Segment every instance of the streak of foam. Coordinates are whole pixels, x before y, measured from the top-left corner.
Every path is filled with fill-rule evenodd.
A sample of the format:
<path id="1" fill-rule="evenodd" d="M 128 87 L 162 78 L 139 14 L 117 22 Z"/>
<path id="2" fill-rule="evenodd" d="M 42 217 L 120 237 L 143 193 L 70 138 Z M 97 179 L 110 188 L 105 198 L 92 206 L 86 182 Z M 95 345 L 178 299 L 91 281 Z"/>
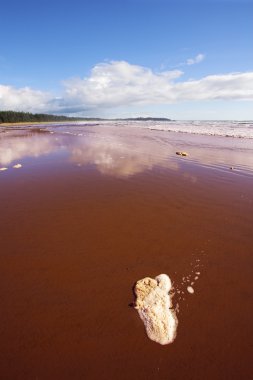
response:
<path id="1" fill-rule="evenodd" d="M 193 289 L 193 287 L 199 279 L 201 273 L 199 268 L 203 267 L 202 259 L 206 254 L 204 250 L 200 251 L 192 254 L 193 255 L 198 255 L 193 261 L 189 263 L 190 267 L 189 273 L 183 275 L 180 282 L 179 281 L 179 285 L 175 286 L 176 301 L 176 305 L 175 309 L 178 314 L 179 312 L 179 302 L 181 302 L 185 300 L 184 294 L 186 293 L 190 293 L 191 294 L 195 293 L 195 289 Z"/>

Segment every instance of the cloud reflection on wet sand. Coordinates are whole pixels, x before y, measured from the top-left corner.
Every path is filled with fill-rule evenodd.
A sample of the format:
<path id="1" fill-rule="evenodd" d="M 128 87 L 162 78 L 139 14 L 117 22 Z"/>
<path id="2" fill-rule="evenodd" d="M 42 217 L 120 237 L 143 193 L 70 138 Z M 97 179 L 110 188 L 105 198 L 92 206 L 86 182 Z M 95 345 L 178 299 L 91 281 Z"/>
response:
<path id="1" fill-rule="evenodd" d="M 61 156 L 62 163 L 75 164 L 79 166 L 91 165 L 102 174 L 118 177 L 127 177 L 141 173 L 146 170 L 151 170 L 157 167 L 173 170 L 179 170 L 185 162 L 191 162 L 199 165 L 219 168 L 227 170 L 232 169 L 236 171 L 246 170 L 251 172 L 253 168 L 252 151 L 247 145 L 242 151 L 240 139 L 236 141 L 212 137 L 191 137 L 167 135 L 160 132 L 153 132 L 132 129 L 95 127 L 84 128 L 80 134 L 80 129 L 71 128 L 66 132 L 54 130 L 49 133 L 33 133 L 28 129 L 19 134 L 5 133 L 0 137 L 0 164 L 1 172 L 5 168 L 16 163 L 25 158 L 31 159 L 52 154 L 57 154 L 60 150 L 65 153 Z M 174 154 L 178 150 L 185 150 L 189 155 L 185 157 L 179 157 Z M 197 177 L 189 178 L 190 174 L 186 171 L 182 174 L 194 183 Z"/>
<path id="2" fill-rule="evenodd" d="M 130 136 L 129 138 L 107 134 L 87 136 L 74 135 L 70 134 L 25 135 L 17 136 L 7 136 L 1 139 L 0 144 L 0 166 L 5 167 L 25 158 L 31 159 L 57 152 L 64 149 L 66 153 L 63 159 L 78 166 L 93 165 L 96 170 L 103 174 L 118 177 L 126 177 L 140 173 L 146 170 L 150 170 L 156 166 L 178 170 L 178 164 L 169 157 L 172 152 L 167 149 L 163 150 L 152 140 L 147 140 L 142 143 L 140 139 L 134 139 Z"/>
<path id="3" fill-rule="evenodd" d="M 99 173 L 111 175 L 118 177 L 126 177 L 140 173 L 146 170 L 151 170 L 153 167 L 158 166 L 175 170 L 178 170 L 178 164 L 169 159 L 169 155 L 168 152 L 162 152 L 159 148 L 159 146 L 155 146 L 153 141 L 146 142 L 141 145 L 139 141 L 134 143 L 128 140 L 123 139 L 116 137 L 108 136 L 105 138 L 93 138 L 88 140 L 83 138 L 79 140 L 69 148 L 70 152 L 70 161 L 80 165 L 94 164 Z"/>
<path id="4" fill-rule="evenodd" d="M 9 136 L 0 140 L 0 164 L 5 166 L 10 165 L 13 161 L 20 160 L 26 157 L 39 157 L 42 155 L 46 155 L 57 149 L 57 141 L 52 139 L 48 136 L 31 136 L 13 137 Z"/>

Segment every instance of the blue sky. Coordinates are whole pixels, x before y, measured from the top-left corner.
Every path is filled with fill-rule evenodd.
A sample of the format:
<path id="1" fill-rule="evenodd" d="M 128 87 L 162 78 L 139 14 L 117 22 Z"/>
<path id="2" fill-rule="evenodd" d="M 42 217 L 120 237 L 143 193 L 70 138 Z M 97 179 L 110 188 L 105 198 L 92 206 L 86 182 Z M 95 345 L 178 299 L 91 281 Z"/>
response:
<path id="1" fill-rule="evenodd" d="M 36 112 L 47 112 L 108 117 L 149 116 L 165 116 L 178 119 L 253 119 L 252 109 L 253 89 L 253 28 L 252 24 L 253 8 L 253 0 L 113 0 L 31 1 L 1 0 L 0 47 L 0 109 L 12 109 Z"/>

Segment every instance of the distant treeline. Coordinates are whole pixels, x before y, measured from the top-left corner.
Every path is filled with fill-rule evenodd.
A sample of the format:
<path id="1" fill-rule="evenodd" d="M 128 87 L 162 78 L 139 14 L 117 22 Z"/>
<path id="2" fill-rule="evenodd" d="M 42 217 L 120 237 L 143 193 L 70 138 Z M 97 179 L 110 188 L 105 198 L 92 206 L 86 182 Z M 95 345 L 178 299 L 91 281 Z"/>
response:
<path id="1" fill-rule="evenodd" d="M 98 120 L 98 119 L 70 117 L 64 116 L 45 114 L 34 114 L 27 112 L 4 111 L 0 111 L 0 123 L 9 123 L 30 122 L 51 122 L 56 121 L 54 122 L 63 121 L 68 121 L 87 120 Z"/>
<path id="2" fill-rule="evenodd" d="M 136 121 L 170 121 L 172 120 L 164 117 L 137 117 L 135 118 L 129 118 L 123 119 L 121 120 Z"/>
<path id="3" fill-rule="evenodd" d="M 75 121 L 79 120 L 88 121 L 115 120 L 141 121 L 170 121 L 172 120 L 167 118 L 151 117 L 138 117 L 134 118 L 116 119 L 109 119 L 93 118 L 73 117 L 69 117 L 60 115 L 42 114 L 35 114 L 27 112 L 5 111 L 0 111 L 0 123 L 8 123 L 31 122 L 46 122 Z"/>

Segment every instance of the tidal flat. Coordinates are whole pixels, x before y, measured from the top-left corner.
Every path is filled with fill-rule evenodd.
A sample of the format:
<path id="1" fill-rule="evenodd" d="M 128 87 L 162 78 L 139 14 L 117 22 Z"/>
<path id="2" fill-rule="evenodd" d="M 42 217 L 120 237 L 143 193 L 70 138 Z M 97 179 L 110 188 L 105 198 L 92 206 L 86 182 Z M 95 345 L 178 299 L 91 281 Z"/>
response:
<path id="1" fill-rule="evenodd" d="M 215 136 L 205 136 L 108 125 L 60 125 L 1 127 L 0 132 L 0 170 L 0 197 L 0 374 L 4 380 L 25 379 L 183 379 L 250 379 L 252 371 L 252 326 L 253 208 L 253 140 Z M 148 339 L 144 326 L 137 313 L 131 305 L 134 300 L 133 288 L 136 281 L 145 277 L 155 278 L 160 273 L 168 274 L 172 282 L 173 294 L 172 300 L 178 319 L 177 335 L 173 343 L 162 346 Z M 188 152 L 186 157 L 176 155 L 177 151 Z"/>

